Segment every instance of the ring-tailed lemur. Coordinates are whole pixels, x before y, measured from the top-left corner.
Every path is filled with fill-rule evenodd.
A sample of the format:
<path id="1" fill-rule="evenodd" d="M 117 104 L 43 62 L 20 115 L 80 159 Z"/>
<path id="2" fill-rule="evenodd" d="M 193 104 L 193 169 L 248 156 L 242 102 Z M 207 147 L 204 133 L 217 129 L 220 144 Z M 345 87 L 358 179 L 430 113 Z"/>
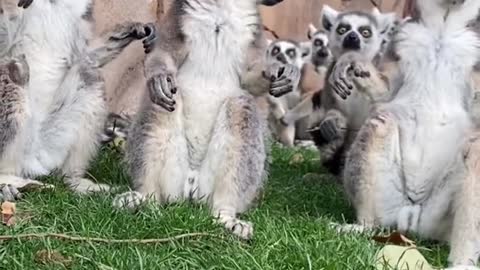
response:
<path id="1" fill-rule="evenodd" d="M 479 15 L 480 0 L 424 0 L 415 2 L 420 17 L 403 25 L 394 38 L 396 52 L 399 57 L 398 82 L 392 86 L 392 97 L 372 111 L 356 138 L 347 156 L 344 177 L 344 186 L 347 194 L 356 209 L 358 225 L 352 227 L 360 230 L 377 226 L 395 227 L 402 232 L 412 232 L 424 237 L 449 241 L 451 245 L 449 261 L 453 266 L 465 265 L 471 267 L 477 263 L 480 251 L 480 133 L 473 133 L 470 109 L 473 86 L 471 80 L 472 69 L 480 57 L 480 37 L 466 26 Z M 368 68 L 368 64 L 359 57 L 342 59 L 337 62 L 338 69 L 332 80 L 336 82 L 335 92 L 340 96 L 349 99 L 349 95 L 357 91 L 368 93 L 371 89 L 374 70 Z M 351 92 L 348 88 L 349 84 L 357 85 Z M 371 76 L 357 76 L 368 72 Z"/>
<path id="2" fill-rule="evenodd" d="M 328 68 L 331 64 L 333 60 L 332 53 L 329 48 L 329 41 L 328 32 L 322 29 L 317 29 L 313 24 L 309 24 L 307 35 L 310 42 L 311 53 L 310 56 L 310 61 L 315 68 L 315 71 L 320 74 L 326 72 Z"/>
<path id="3" fill-rule="evenodd" d="M 140 23 L 129 23 L 121 25 L 100 39 L 91 41 L 90 30 L 92 22 L 92 2 L 88 0 L 66 0 L 58 1 L 36 0 L 18 0 L 18 7 L 12 6 L 3 0 L 0 2 L 3 12 L 0 16 L 0 37 L 6 37 L 1 43 L 0 53 L 2 61 L 13 63 L 29 76 L 24 77 L 23 87 L 10 87 L 10 83 L 0 89 L 1 96 L 11 96 L 11 99 L 2 100 L 0 111 L 0 138 L 9 138 L 2 141 L 0 152 L 0 184 L 6 185 L 2 191 L 8 199 L 14 199 L 8 194 L 18 194 L 17 186 L 29 181 L 37 183 L 29 178 L 46 175 L 57 169 L 64 173 L 66 183 L 75 191 L 80 193 L 109 189 L 108 185 L 94 183 L 83 177 L 90 160 L 96 152 L 106 115 L 104 96 L 104 84 L 99 69 L 114 58 L 132 41 L 150 36 L 145 42 L 147 52 L 154 35 L 153 26 L 146 26 Z M 7 76 L 15 83 L 13 76 L 19 72 L 12 72 Z M 17 58 L 25 59 L 18 62 Z"/>
<path id="4" fill-rule="evenodd" d="M 288 124 L 282 121 L 283 117 L 287 111 L 295 106 L 300 102 L 301 98 L 300 81 L 290 93 L 277 97 L 270 95 L 267 96 L 267 100 L 270 106 L 270 114 L 269 121 L 270 127 L 274 134 L 281 143 L 289 147 L 294 146 L 297 125 L 300 121 L 304 121 L 307 119 L 299 119 L 296 121 Z M 269 46 L 266 51 L 266 60 L 267 64 L 272 64 L 276 63 L 281 64 L 290 64 L 295 66 L 304 73 L 304 69 L 305 59 L 309 58 L 311 49 L 308 42 L 304 42 L 300 43 L 292 40 L 281 40 L 269 41 Z"/>
<path id="5" fill-rule="evenodd" d="M 263 36 L 258 5 L 264 1 L 256 0 L 229 0 L 217 1 L 180 0 L 174 2 L 159 29 L 160 41 L 146 60 L 147 91 L 143 106 L 137 115 L 126 144 L 127 159 L 134 191 L 119 195 L 113 203 L 118 207 L 135 207 L 150 197 L 160 204 L 188 199 L 207 203 L 211 208 L 213 214 L 224 227 L 241 238 L 247 239 L 252 237 L 253 227 L 251 223 L 238 219 L 236 215 L 249 209 L 263 185 L 266 175 L 265 167 L 267 151 L 265 142 L 266 124 L 259 114 L 253 94 L 260 96 L 267 92 L 275 96 L 291 92 L 300 79 L 300 70 L 293 65 L 283 64 L 265 65 L 266 40 Z"/>
<path id="6" fill-rule="evenodd" d="M 329 80 L 330 75 L 335 64 L 335 60 L 342 55 L 352 52 L 357 52 L 370 62 L 379 61 L 379 56 L 382 52 L 383 44 L 389 29 L 396 23 L 396 17 L 394 13 L 380 13 L 375 7 L 371 13 L 352 11 L 341 13 L 326 5 L 322 9 L 321 19 L 324 28 L 328 33 L 329 47 L 332 52 L 333 60 L 327 73 L 324 89 L 318 92 L 285 115 L 285 121 L 289 121 L 305 113 L 311 113 L 313 117 L 310 132 L 321 154 L 323 166 L 335 175 L 339 175 L 343 167 L 344 156 L 358 130 L 365 120 L 375 101 L 386 94 L 388 87 L 384 87 L 372 96 L 368 96 L 362 93 L 355 92 L 353 96 L 347 100 L 341 98 L 333 92 L 333 87 Z M 386 85 L 383 77 L 376 77 L 376 82 L 380 85 Z M 321 120 L 314 123 L 315 118 Z"/>

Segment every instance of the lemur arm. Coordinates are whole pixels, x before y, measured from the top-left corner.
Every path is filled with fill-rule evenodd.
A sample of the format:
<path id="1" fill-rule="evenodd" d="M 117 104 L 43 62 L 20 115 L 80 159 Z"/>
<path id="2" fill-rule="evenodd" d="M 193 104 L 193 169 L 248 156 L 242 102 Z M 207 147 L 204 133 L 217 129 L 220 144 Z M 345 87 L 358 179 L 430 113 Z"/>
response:
<path id="1" fill-rule="evenodd" d="M 263 54 L 265 50 L 259 45 L 253 44 L 249 49 L 247 57 L 247 66 L 244 71 L 241 75 L 240 79 L 242 87 L 255 96 L 260 96 L 268 93 L 271 83 L 263 74 L 266 67 L 266 62 Z"/>

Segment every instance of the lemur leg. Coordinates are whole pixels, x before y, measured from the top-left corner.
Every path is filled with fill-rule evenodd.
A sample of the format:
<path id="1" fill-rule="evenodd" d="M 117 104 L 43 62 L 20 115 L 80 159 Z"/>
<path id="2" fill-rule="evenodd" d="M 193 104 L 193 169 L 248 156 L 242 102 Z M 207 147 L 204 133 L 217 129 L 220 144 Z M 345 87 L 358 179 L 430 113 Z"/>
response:
<path id="1" fill-rule="evenodd" d="M 323 161 L 329 160 L 333 157 L 338 148 L 342 146 L 345 139 L 346 132 L 347 126 L 347 119 L 339 110 L 332 110 L 327 111 L 324 119 L 316 126 L 311 129 L 311 133 L 317 146 L 318 146 L 321 152 L 322 158 Z"/>
<path id="2" fill-rule="evenodd" d="M 28 77 L 28 66 L 23 57 L 8 63 L 8 74 L 4 74 L 0 75 L 0 173 L 0 201 L 5 200 L 12 201 L 20 197 L 19 189 L 28 185 L 43 186 L 41 182 L 21 177 L 22 173 L 21 163 L 24 153 L 26 121 L 29 115 L 28 107 L 25 95 L 24 88 L 19 85 L 27 82 L 23 79 Z"/>
<path id="3" fill-rule="evenodd" d="M 294 147 L 295 137 L 296 128 L 294 124 L 291 124 L 287 126 L 285 126 L 281 123 L 277 123 L 279 132 L 279 139 L 282 144 L 288 147 Z"/>
<path id="4" fill-rule="evenodd" d="M 455 195 L 454 206 L 455 214 L 453 224 L 453 228 L 451 236 L 451 249 L 449 257 L 449 261 L 453 266 L 462 265 L 475 265 L 479 259 L 480 251 L 480 133 L 476 133 L 472 138 L 470 142 L 467 146 L 465 157 L 466 167 L 466 174 L 464 179 L 462 179 L 462 184 L 459 193 Z"/>
<path id="5" fill-rule="evenodd" d="M 232 233 L 244 239 L 250 239 L 253 234 L 253 224 L 237 219 L 237 214 L 246 211 L 258 195 L 266 177 L 265 170 L 266 154 L 264 138 L 264 126 L 258 114 L 254 99 L 249 96 L 241 96 L 235 98 L 231 98 L 222 106 L 206 157 L 200 173 L 200 183 L 206 182 L 210 179 L 214 179 L 213 194 L 211 199 L 213 215 Z"/>
<path id="6" fill-rule="evenodd" d="M 394 116 L 391 112 L 383 111 L 377 113 L 367 121 L 361 129 L 347 155 L 343 179 L 345 191 L 356 209 L 357 219 L 358 224 L 365 229 L 368 229 L 378 225 L 387 226 L 394 226 L 397 221 L 398 213 L 401 207 L 408 204 L 408 200 L 404 197 L 402 190 L 401 177 L 399 141 L 399 128 L 396 124 Z"/>
<path id="7" fill-rule="evenodd" d="M 147 199 L 151 199 L 162 203 L 176 201 L 184 198 L 184 183 L 187 181 L 189 168 L 188 161 L 188 152 L 187 145 L 182 118 L 182 102 L 181 97 L 179 94 L 176 98 L 176 109 L 172 112 L 167 112 L 159 106 L 151 104 L 148 105 L 156 108 L 148 108 L 146 113 L 142 112 L 138 114 L 141 118 L 136 120 L 127 140 L 126 149 L 127 160 L 131 176 L 133 180 L 133 187 L 134 191 L 127 192 L 117 196 L 114 201 L 114 206 L 118 208 L 124 207 L 129 208 L 136 208 Z"/>

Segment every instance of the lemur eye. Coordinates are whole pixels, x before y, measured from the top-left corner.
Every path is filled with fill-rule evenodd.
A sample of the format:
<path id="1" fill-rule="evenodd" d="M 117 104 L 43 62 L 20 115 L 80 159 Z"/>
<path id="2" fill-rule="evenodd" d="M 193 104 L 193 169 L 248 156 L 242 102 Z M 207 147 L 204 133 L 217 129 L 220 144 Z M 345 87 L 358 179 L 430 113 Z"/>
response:
<path id="1" fill-rule="evenodd" d="M 288 49 L 286 52 L 289 57 L 291 58 L 295 58 L 296 56 L 296 51 L 293 49 Z"/>
<path id="2" fill-rule="evenodd" d="M 272 51 L 272 55 L 277 55 L 280 51 L 281 50 L 277 47 L 274 47 Z"/>
<path id="3" fill-rule="evenodd" d="M 316 39 L 314 42 L 314 45 L 318 47 L 324 46 L 324 42 L 320 39 Z"/>
<path id="4" fill-rule="evenodd" d="M 337 29 L 337 33 L 341 35 L 345 34 L 347 32 L 347 28 L 343 26 L 342 26 Z"/>
<path id="5" fill-rule="evenodd" d="M 359 29 L 360 32 L 362 36 L 366 38 L 370 38 L 372 36 L 372 32 L 370 28 L 366 27 L 363 27 Z"/>

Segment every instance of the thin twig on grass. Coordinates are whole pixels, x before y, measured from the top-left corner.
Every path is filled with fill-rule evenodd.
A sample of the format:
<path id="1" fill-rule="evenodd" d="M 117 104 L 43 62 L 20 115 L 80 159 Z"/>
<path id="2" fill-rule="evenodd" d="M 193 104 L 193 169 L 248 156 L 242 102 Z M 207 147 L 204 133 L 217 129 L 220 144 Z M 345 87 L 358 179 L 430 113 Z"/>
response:
<path id="1" fill-rule="evenodd" d="M 165 243 L 188 238 L 210 237 L 221 238 L 220 236 L 212 234 L 206 233 L 189 233 L 165 238 L 151 239 L 110 239 L 100 238 L 80 237 L 72 236 L 64 234 L 52 233 L 41 233 L 37 234 L 31 233 L 33 234 L 6 235 L 0 236 L 0 241 L 20 240 L 25 239 L 30 240 L 35 239 L 39 239 L 52 238 L 62 240 L 77 242 L 90 242 L 112 244 L 122 244 L 126 243 L 133 244 L 158 244 Z"/>

